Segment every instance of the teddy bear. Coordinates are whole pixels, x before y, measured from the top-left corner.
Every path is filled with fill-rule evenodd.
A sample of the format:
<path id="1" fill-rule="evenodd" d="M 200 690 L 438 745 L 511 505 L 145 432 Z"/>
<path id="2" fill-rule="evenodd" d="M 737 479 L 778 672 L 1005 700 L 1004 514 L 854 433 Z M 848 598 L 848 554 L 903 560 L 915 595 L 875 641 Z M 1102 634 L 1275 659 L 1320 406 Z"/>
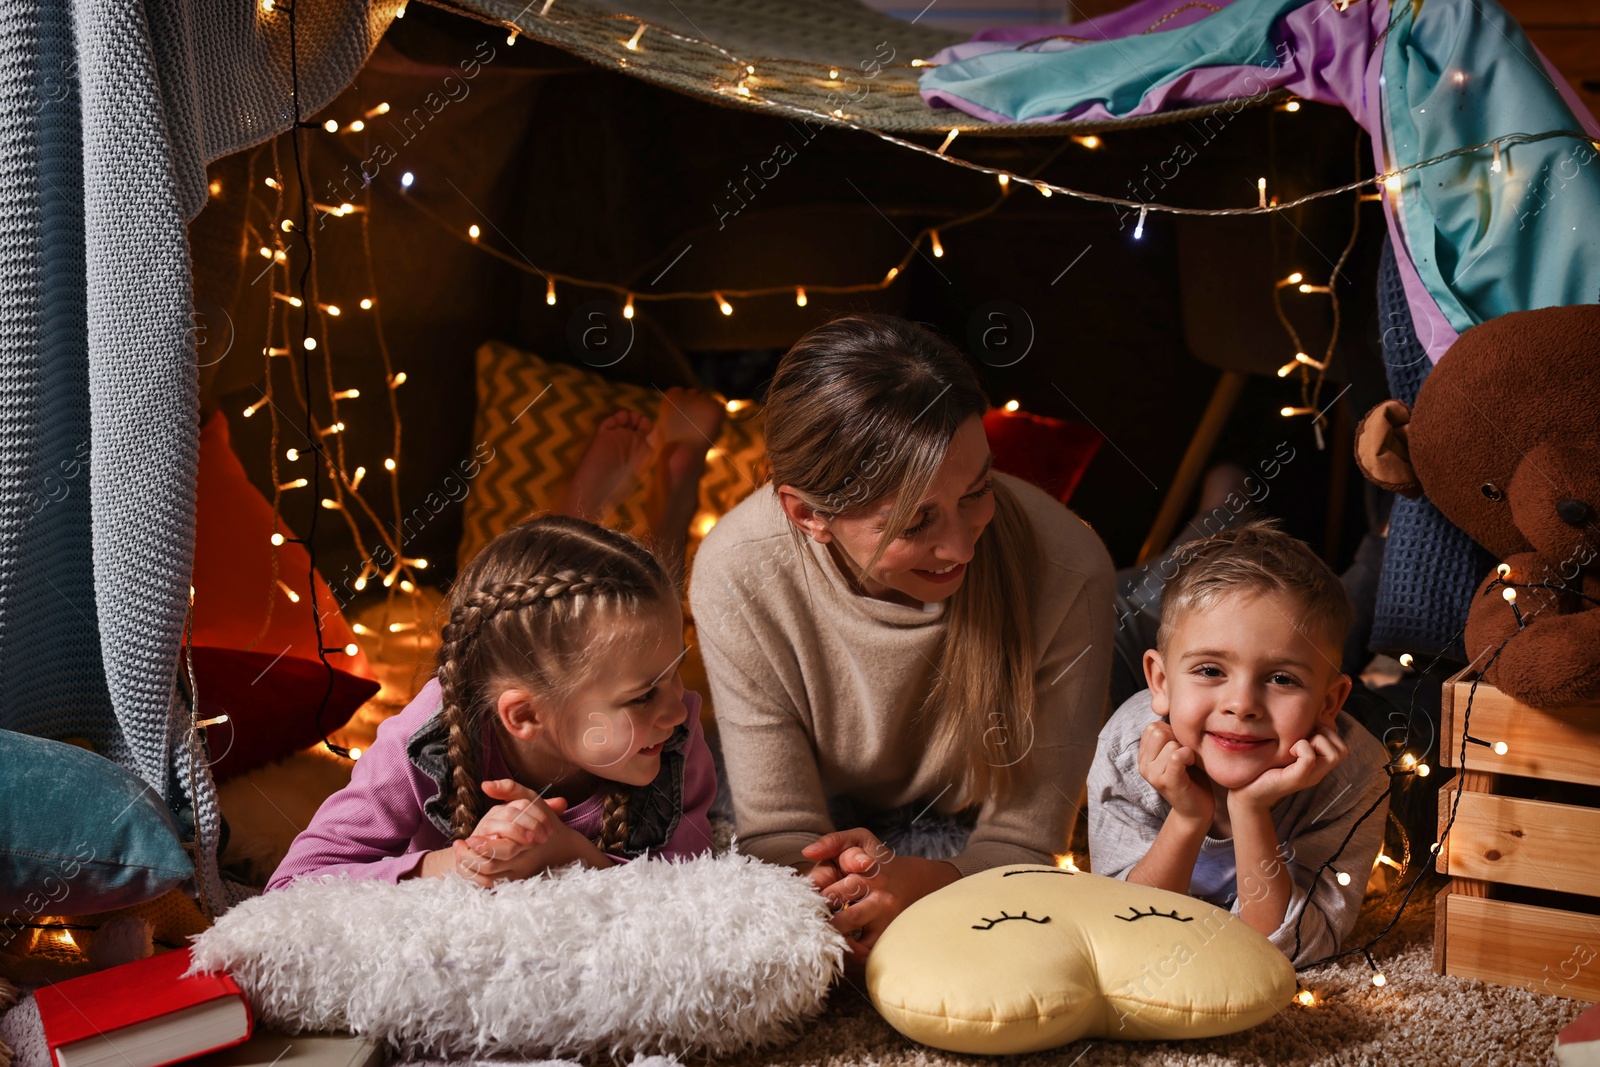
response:
<path id="1" fill-rule="evenodd" d="M 1374 484 L 1412 498 L 1425 494 L 1448 520 L 1503 561 L 1478 586 L 1465 624 L 1466 655 L 1488 683 L 1532 707 L 1554 707 L 1600 700 L 1600 305 L 1578 305 L 1509 313 L 1465 330 L 1431 370 L 1412 406 L 1391 399 L 1370 410 L 1355 433 L 1357 465 Z"/>

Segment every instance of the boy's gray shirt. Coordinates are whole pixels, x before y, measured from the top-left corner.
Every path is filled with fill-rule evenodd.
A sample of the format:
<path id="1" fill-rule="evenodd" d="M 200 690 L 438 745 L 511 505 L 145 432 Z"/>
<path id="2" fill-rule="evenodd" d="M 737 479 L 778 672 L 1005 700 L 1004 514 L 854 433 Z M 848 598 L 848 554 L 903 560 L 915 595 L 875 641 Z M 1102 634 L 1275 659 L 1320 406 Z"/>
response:
<path id="1" fill-rule="evenodd" d="M 1336 953 L 1357 922 L 1371 869 L 1382 845 L 1387 816 L 1387 753 L 1378 740 L 1348 713 L 1340 711 L 1336 724 L 1351 753 L 1316 786 L 1281 799 L 1271 813 L 1294 886 L 1284 921 L 1268 938 L 1298 965 Z M 1087 780 L 1090 863 L 1093 873 L 1121 879 L 1146 855 L 1171 807 L 1138 771 L 1138 747 L 1143 730 L 1155 719 L 1148 688 L 1128 699 L 1102 728 Z M 1206 835 L 1189 887 L 1189 894 L 1238 914 L 1240 902 L 1233 841 Z M 1376 807 L 1354 831 L 1336 863 L 1316 877 L 1319 867 L 1337 852 L 1360 817 L 1376 803 Z M 1341 886 L 1336 876 L 1348 872 L 1350 884 Z M 1297 923 L 1301 947 L 1295 952 Z"/>

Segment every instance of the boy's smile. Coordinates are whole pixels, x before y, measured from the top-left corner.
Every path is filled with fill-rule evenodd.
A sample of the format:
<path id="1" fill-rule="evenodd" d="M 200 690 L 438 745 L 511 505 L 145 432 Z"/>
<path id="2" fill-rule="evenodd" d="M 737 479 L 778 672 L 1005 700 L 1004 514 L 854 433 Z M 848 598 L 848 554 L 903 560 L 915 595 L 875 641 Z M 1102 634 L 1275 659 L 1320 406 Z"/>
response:
<path id="1" fill-rule="evenodd" d="M 1221 789 L 1237 789 L 1254 781 L 1264 771 L 1294 764 L 1292 747 L 1324 725 L 1332 726 L 1352 683 L 1338 671 L 1337 649 L 1300 630 L 1302 611 L 1290 596 L 1244 590 L 1225 595 L 1209 608 L 1185 611 L 1168 639 L 1166 652 L 1147 651 L 1146 666 L 1154 713 L 1168 718 L 1177 743 L 1196 752 L 1196 766 Z"/>

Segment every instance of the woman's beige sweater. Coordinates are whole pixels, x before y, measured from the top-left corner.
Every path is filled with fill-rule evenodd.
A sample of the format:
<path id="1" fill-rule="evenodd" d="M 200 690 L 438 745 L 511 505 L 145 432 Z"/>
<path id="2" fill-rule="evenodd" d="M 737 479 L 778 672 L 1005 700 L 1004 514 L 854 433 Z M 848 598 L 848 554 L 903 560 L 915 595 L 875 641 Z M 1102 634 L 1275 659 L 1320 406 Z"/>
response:
<path id="1" fill-rule="evenodd" d="M 716 524 L 695 555 L 690 600 L 727 765 L 741 850 L 772 862 L 797 863 L 802 847 L 832 829 L 826 801 L 840 794 L 881 810 L 919 802 L 945 814 L 959 810 L 952 784 L 959 780 L 958 761 L 935 765 L 926 751 L 925 733 L 913 722 L 934 678 L 945 627 L 945 605 L 907 606 L 857 594 L 823 546 L 796 538 L 771 486 L 764 486 Z M 1036 530 L 1044 562 L 1043 573 L 1026 576 L 1032 593 L 1037 695 L 1033 738 L 1006 804 L 983 803 L 967 847 L 951 861 L 965 874 L 1008 863 L 1049 863 L 1067 849 L 1088 767 L 1106 714 L 1112 645 L 1114 578 L 1109 554 L 1095 533 L 1063 505 L 1028 483 L 997 473 L 1017 497 Z"/>

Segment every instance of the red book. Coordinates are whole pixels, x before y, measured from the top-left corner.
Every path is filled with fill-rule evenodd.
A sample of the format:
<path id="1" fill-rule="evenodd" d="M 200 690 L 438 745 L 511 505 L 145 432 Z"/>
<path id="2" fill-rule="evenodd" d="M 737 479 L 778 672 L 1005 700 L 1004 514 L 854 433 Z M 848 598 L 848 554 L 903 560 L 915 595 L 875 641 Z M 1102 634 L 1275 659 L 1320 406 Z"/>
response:
<path id="1" fill-rule="evenodd" d="M 160 1067 L 244 1042 L 251 1036 L 252 1020 L 246 999 L 232 979 L 223 973 L 182 976 L 192 963 L 189 949 L 172 951 L 35 990 L 34 997 L 55 1067 Z"/>

